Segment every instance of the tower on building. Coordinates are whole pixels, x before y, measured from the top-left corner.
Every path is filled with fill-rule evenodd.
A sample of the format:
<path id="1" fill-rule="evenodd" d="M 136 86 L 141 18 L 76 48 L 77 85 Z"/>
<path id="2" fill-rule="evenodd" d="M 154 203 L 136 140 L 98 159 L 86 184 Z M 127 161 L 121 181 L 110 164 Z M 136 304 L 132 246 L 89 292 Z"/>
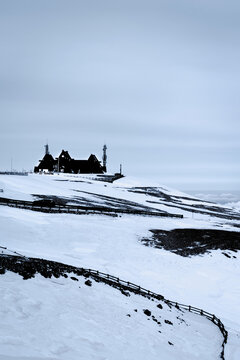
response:
<path id="1" fill-rule="evenodd" d="M 103 149 L 103 157 L 102 158 L 103 162 L 103 166 L 105 173 L 107 171 L 106 167 L 107 161 L 107 156 L 106 152 L 107 148 L 106 144 L 104 144 Z"/>
<path id="2" fill-rule="evenodd" d="M 45 146 L 45 155 L 48 155 L 49 153 L 49 147 L 48 142 Z"/>

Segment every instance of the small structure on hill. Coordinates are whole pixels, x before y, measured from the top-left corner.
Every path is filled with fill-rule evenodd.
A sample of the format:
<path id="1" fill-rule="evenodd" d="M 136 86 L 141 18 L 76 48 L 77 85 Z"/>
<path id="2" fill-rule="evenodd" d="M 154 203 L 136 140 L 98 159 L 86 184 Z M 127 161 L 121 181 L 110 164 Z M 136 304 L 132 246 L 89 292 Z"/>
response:
<path id="1" fill-rule="evenodd" d="M 48 143 L 45 147 L 45 154 L 43 158 L 40 162 L 38 166 L 35 166 L 34 171 L 35 173 L 42 172 L 56 172 L 71 173 L 80 174 L 78 173 L 87 174 L 103 174 L 107 171 L 106 166 L 106 162 L 107 158 L 106 151 L 107 147 L 104 144 L 103 151 L 103 166 L 100 162 L 95 155 L 91 154 L 87 160 L 76 160 L 72 158 L 67 151 L 63 150 L 58 157 L 54 159 L 52 155 L 49 152 L 49 148 Z"/>

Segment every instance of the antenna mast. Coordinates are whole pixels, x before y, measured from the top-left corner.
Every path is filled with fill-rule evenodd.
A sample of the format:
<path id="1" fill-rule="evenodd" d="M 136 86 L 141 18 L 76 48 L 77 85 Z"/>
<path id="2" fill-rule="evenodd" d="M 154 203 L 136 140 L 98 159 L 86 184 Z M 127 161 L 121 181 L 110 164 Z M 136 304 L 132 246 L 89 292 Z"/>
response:
<path id="1" fill-rule="evenodd" d="M 102 158 L 103 162 L 103 166 L 105 169 L 106 172 L 107 157 L 107 156 L 106 152 L 107 148 L 106 144 L 104 144 L 103 149 L 103 157 Z"/>
<path id="2" fill-rule="evenodd" d="M 49 153 L 49 147 L 48 142 L 45 146 L 45 155 L 48 155 Z"/>

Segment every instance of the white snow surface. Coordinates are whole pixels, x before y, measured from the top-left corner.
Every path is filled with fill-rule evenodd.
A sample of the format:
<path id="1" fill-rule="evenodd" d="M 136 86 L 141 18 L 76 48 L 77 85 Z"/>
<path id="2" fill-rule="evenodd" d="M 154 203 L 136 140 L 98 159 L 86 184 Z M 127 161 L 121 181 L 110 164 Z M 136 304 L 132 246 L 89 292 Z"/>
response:
<path id="1" fill-rule="evenodd" d="M 221 344 L 221 334 L 211 322 L 204 318 L 187 312 L 183 313 L 164 304 L 162 309 L 157 308 L 158 302 L 153 302 L 138 295 L 124 296 L 119 291 L 104 284 L 93 282 L 91 287 L 86 286 L 83 279 L 79 276 L 79 283 L 64 278 L 54 279 L 45 279 L 39 275 L 27 281 L 23 281 L 18 275 L 8 272 L 0 283 L 1 291 L 1 301 L 3 305 L 0 310 L 1 321 L 0 334 L 1 355 L 0 359 L 5 359 L 11 355 L 14 359 L 14 354 L 24 359 L 121 359 L 158 359 L 160 354 L 163 359 L 175 359 L 177 353 L 179 359 L 198 359 L 204 356 L 205 359 L 213 359 L 218 357 Z M 151 316 L 147 316 L 142 312 L 146 309 L 151 311 Z M 161 325 L 151 320 L 153 314 Z M 171 321 L 173 325 L 167 324 L 164 320 Z M 209 351 L 205 357 L 206 347 Z M 21 334 L 24 328 L 24 336 Z"/>
<path id="2" fill-rule="evenodd" d="M 236 201 L 238 202 L 231 202 L 226 204 L 226 206 L 233 208 L 234 208 L 240 211 L 240 201 Z"/>
<path id="3" fill-rule="evenodd" d="M 160 204 L 151 204 L 147 202 L 151 197 L 145 194 L 131 193 L 127 189 L 133 186 L 149 186 L 149 184 L 137 184 L 135 180 L 124 178 L 112 184 L 93 181 L 90 176 L 67 176 L 59 175 L 0 176 L 1 196 L 17 199 L 33 200 L 32 194 L 62 196 L 70 200 L 81 191 L 102 194 L 185 215 L 183 219 L 129 215 L 125 214 L 115 218 L 99 215 L 51 214 L 0 206 L 1 246 L 26 256 L 39 257 L 77 266 L 96 269 L 142 286 L 163 295 L 168 299 L 192 305 L 213 313 L 221 319 L 229 332 L 229 337 L 226 349 L 226 360 L 236 360 L 240 358 L 240 312 L 239 308 L 240 292 L 240 253 L 232 253 L 236 258 L 226 258 L 220 250 L 205 255 L 186 258 L 164 250 L 143 246 L 139 240 L 145 236 L 150 236 L 149 229 L 202 228 L 233 230 L 238 231 L 237 222 L 207 215 L 197 214 Z M 221 350 L 221 335 L 217 327 L 197 315 L 185 314 L 189 327 L 178 324 L 176 318 L 177 314 L 165 311 L 164 316 L 173 322 L 173 326 L 165 325 L 159 328 L 155 322 L 148 320 L 142 309 L 156 310 L 156 303 L 132 294 L 127 298 L 118 291 L 106 285 L 94 282 L 92 287 L 65 279 L 46 279 L 38 275 L 34 278 L 26 281 L 16 274 L 8 272 L 4 275 L 0 275 L 1 301 L 0 314 L 1 318 L 0 335 L 0 360 L 84 359 L 167 359 L 217 359 Z M 163 193 L 178 196 L 187 195 L 156 184 L 150 184 L 162 188 Z M 168 340 L 174 344 L 169 346 Z M 0 252 L 7 252 L 0 248 Z"/>

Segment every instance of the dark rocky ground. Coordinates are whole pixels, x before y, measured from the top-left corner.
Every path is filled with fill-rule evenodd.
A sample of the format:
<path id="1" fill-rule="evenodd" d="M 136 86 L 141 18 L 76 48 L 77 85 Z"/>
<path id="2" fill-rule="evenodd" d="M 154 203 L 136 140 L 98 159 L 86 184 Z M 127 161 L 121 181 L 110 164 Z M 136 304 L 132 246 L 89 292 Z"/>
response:
<path id="1" fill-rule="evenodd" d="M 199 199 L 188 196 L 181 196 L 173 195 L 165 193 L 166 189 L 158 187 L 133 187 L 128 189 L 129 192 L 131 192 L 148 195 L 150 199 L 146 201 L 151 204 L 160 204 L 190 212 L 195 213 L 233 220 L 240 220 L 240 212 L 234 210 L 234 209 L 222 207 L 217 204 L 210 202 L 203 201 Z"/>
<path id="2" fill-rule="evenodd" d="M 145 238 L 141 239 L 142 243 L 147 246 L 152 246 L 158 248 L 163 248 L 170 251 L 182 256 L 187 256 L 198 255 L 203 254 L 212 250 L 216 250 L 218 249 L 223 250 L 223 254 L 228 257 L 235 257 L 226 252 L 228 250 L 236 252 L 240 249 L 240 232 L 236 232 L 220 230 L 198 229 L 176 229 L 171 231 L 155 230 L 150 230 L 153 235 L 149 238 Z"/>
<path id="3" fill-rule="evenodd" d="M 143 311 L 147 320 L 151 320 L 158 324 L 160 328 L 162 325 L 161 321 L 169 325 L 174 325 L 169 319 L 163 319 L 159 312 L 159 310 L 163 309 L 163 306 L 167 306 L 171 309 L 173 305 L 162 303 L 158 303 L 165 298 L 159 294 L 157 300 L 151 297 L 150 294 L 143 294 L 140 290 L 131 288 L 127 285 L 122 284 L 115 281 L 110 278 L 103 278 L 100 273 L 96 274 L 90 273 L 88 269 L 79 268 L 61 263 L 38 258 L 30 258 L 23 256 L 0 254 L 0 275 L 4 275 L 8 271 L 13 272 L 23 277 L 23 280 L 33 279 L 37 273 L 46 278 L 51 278 L 53 277 L 58 278 L 62 276 L 69 279 L 71 281 L 78 282 L 80 276 L 85 278 L 84 284 L 89 287 L 94 286 L 94 282 L 102 282 L 120 291 L 124 296 L 129 297 L 133 293 L 140 295 L 152 301 L 156 301 L 156 310 L 157 312 L 154 316 L 149 309 L 134 309 L 131 314 L 126 314 L 126 316 L 131 317 L 133 316 L 134 312 Z M 178 325 L 184 321 L 177 315 Z M 178 311 L 182 313 L 183 311 L 177 307 Z M 169 345 L 175 345 L 169 341 L 168 341 Z M 160 333 L 163 331 L 156 329 Z"/>
<path id="4" fill-rule="evenodd" d="M 170 208 L 179 209 L 183 211 L 187 211 L 193 214 L 198 214 L 211 216 L 231 220 L 240 220 L 240 212 L 234 210 L 234 209 L 222 207 L 216 204 L 209 202 L 203 204 L 201 200 L 186 196 L 179 196 L 168 194 L 163 191 L 164 189 L 152 187 L 132 187 L 127 190 L 131 192 L 147 195 L 148 199 L 146 202 L 150 205 L 144 205 L 136 202 L 104 195 L 84 191 L 76 190 L 74 191 L 79 194 L 71 199 L 62 197 L 41 195 L 32 195 L 37 199 L 54 201 L 58 205 L 72 206 L 70 204 L 83 207 L 87 209 L 101 209 L 107 211 L 124 212 L 128 211 L 133 213 L 136 212 L 146 212 L 160 214 L 164 216 L 171 216 L 169 212 L 154 208 L 151 204 L 157 204 L 164 205 Z"/>
<path id="5" fill-rule="evenodd" d="M 6 271 L 10 271 L 18 274 L 23 277 L 23 280 L 27 280 L 35 277 L 36 274 L 40 274 L 42 276 L 46 278 L 51 278 L 53 277 L 58 278 L 62 276 L 69 279 L 74 281 L 78 281 L 78 277 L 82 276 L 86 279 L 85 285 L 90 286 L 92 285 L 92 281 L 104 283 L 117 289 L 125 296 L 130 296 L 130 292 L 138 294 L 141 292 L 137 289 L 133 289 L 128 286 L 123 284 L 119 282 L 119 279 L 112 279 L 113 277 L 108 278 L 101 276 L 101 273 L 91 271 L 87 269 L 75 267 L 54 261 L 47 260 L 39 258 L 31 258 L 20 255 L 12 255 L 0 254 L 0 275 L 4 275 Z M 150 299 L 150 295 L 141 293 L 141 295 Z M 158 298 L 164 299 L 163 296 L 159 295 Z"/>
<path id="6" fill-rule="evenodd" d="M 167 193 L 167 190 L 159 187 L 134 187 L 126 189 L 127 191 L 144 195 L 145 203 L 140 203 L 120 198 L 79 190 L 74 190 L 76 195 L 70 198 L 61 196 L 33 194 L 34 202 L 29 201 L 17 200 L 0 197 L 0 203 L 3 205 L 11 204 L 25 206 L 23 205 L 31 206 L 31 210 L 39 211 L 38 206 L 51 208 L 52 212 L 57 212 L 56 206 L 61 207 L 61 212 L 68 212 L 78 210 L 86 211 L 111 213 L 129 213 L 137 215 L 165 216 L 182 218 L 186 212 L 190 212 L 192 215 L 196 214 L 200 214 L 239 222 L 240 218 L 240 212 L 230 208 L 220 206 L 216 204 L 202 201 L 186 195 L 181 196 Z M 155 204 L 167 206 L 162 209 L 154 208 Z M 172 213 L 175 209 L 177 213 Z M 60 180 L 64 182 L 69 180 Z"/>
<path id="7" fill-rule="evenodd" d="M 31 258 L 20 255 L 9 255 L 4 253 L 0 255 L 0 275 L 4 275 L 8 271 L 13 272 L 23 277 L 23 280 L 33 279 L 37 273 L 46 278 L 50 278 L 54 277 L 57 278 L 61 277 L 69 278 L 70 281 L 78 282 L 80 277 L 83 277 L 85 281 L 84 284 L 90 287 L 96 282 L 100 282 L 110 286 L 120 291 L 124 296 L 129 297 L 133 293 L 139 295 L 156 302 L 156 307 L 159 309 L 163 309 L 164 302 L 160 303 L 158 302 L 165 299 L 162 295 L 157 295 L 157 300 L 149 293 L 143 293 L 136 284 L 134 288 L 129 285 L 132 283 L 121 283 L 118 278 L 113 279 L 110 275 L 105 274 L 108 278 L 102 276 L 103 274 L 95 271 L 82 268 L 79 268 L 54 261 L 47 260 L 39 258 Z M 145 313 L 150 318 L 151 312 L 146 308 Z M 153 321 L 157 321 L 153 315 L 152 317 Z M 171 309 L 171 305 L 167 304 Z M 137 309 L 133 310 L 137 312 Z M 158 324 L 162 324 L 159 321 Z"/>

